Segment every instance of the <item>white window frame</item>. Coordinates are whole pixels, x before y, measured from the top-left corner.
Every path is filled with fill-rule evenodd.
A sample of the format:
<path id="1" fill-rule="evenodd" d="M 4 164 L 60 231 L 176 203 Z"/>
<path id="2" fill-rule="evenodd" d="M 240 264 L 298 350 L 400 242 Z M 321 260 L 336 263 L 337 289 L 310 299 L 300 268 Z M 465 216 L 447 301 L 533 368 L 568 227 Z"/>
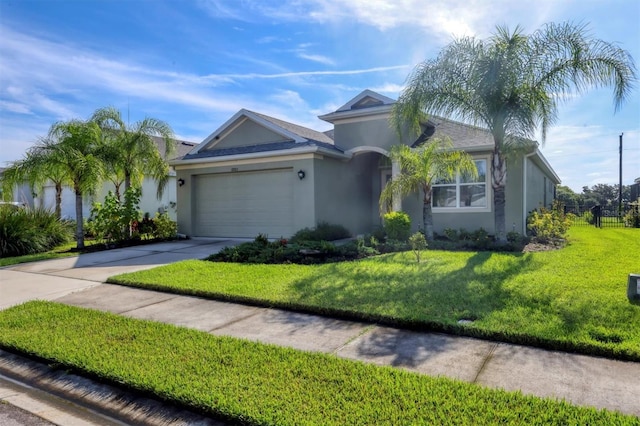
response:
<path id="1" fill-rule="evenodd" d="M 440 185 L 436 184 L 432 185 L 432 196 L 431 200 L 433 213 L 467 213 L 492 212 L 492 196 L 491 183 L 490 156 L 480 156 L 478 157 L 473 157 L 473 161 L 484 160 L 486 165 L 485 188 L 485 192 L 486 206 L 482 207 L 460 207 L 460 194 L 461 178 L 459 174 L 455 177 L 455 182 Z M 457 207 L 438 207 L 434 205 L 433 188 L 441 186 L 453 186 L 454 184 L 456 188 L 456 199 Z M 477 184 L 481 182 L 476 182 Z"/>

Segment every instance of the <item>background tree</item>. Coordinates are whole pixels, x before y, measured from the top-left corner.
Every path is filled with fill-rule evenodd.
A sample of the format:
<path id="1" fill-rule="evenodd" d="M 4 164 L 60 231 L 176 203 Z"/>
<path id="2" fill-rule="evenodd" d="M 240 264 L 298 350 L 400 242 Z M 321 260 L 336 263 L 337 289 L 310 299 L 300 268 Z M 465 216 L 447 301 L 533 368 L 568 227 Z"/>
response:
<path id="1" fill-rule="evenodd" d="M 572 189 L 567 186 L 559 185 L 556 188 L 556 198 L 562 205 L 566 207 L 569 211 L 578 212 L 580 208 L 580 195 L 575 193 Z"/>
<path id="2" fill-rule="evenodd" d="M 157 198 L 161 197 L 169 176 L 169 167 L 167 161 L 176 150 L 174 135 L 170 126 L 163 121 L 148 117 L 131 125 L 126 125 L 122 119 L 120 112 L 112 106 L 96 110 L 91 120 L 97 123 L 103 130 L 105 145 L 103 149 L 105 161 L 110 172 L 111 179 L 114 183 L 119 194 L 119 183 L 124 179 L 124 191 L 132 186 L 141 187 L 143 176 L 154 178 L 158 184 L 157 189 Z M 158 146 L 153 138 L 154 136 L 159 137 L 164 141 L 164 157 L 158 150 Z"/>
<path id="3" fill-rule="evenodd" d="M 383 190 L 380 197 L 380 210 L 383 211 L 394 196 L 404 196 L 421 191 L 423 195 L 423 225 L 427 240 L 433 240 L 434 236 L 432 209 L 432 184 L 438 180 L 452 180 L 459 173 L 477 177 L 477 170 L 472 157 L 461 151 L 454 150 L 451 141 L 445 139 L 435 138 L 418 147 L 413 149 L 406 145 L 395 145 L 390 149 L 390 159 L 398 163 L 400 170 L 399 175 L 392 177 Z"/>
<path id="4" fill-rule="evenodd" d="M 76 225 L 76 240 L 78 249 L 84 248 L 84 235 L 82 201 L 84 195 L 95 193 L 96 188 L 102 181 L 104 172 L 102 160 L 98 156 L 102 139 L 100 129 L 97 124 L 91 121 L 72 120 L 65 122 L 59 122 L 52 125 L 46 138 L 32 148 L 33 153 L 36 157 L 44 160 L 46 166 L 62 171 L 66 181 L 70 182 L 75 195 Z"/>
<path id="5" fill-rule="evenodd" d="M 616 112 L 630 94 L 636 79 L 635 64 L 629 53 L 614 44 L 590 37 L 585 25 L 561 24 L 550 23 L 530 35 L 523 34 L 519 26 L 512 33 L 506 27 L 498 27 L 494 35 L 486 41 L 468 37 L 457 39 L 443 49 L 437 58 L 419 64 L 408 78 L 408 83 L 394 107 L 392 121 L 400 133 L 408 123 L 417 134 L 425 113 L 456 119 L 486 128 L 493 134 L 494 146 L 491 161 L 491 169 L 496 238 L 506 242 L 505 192 L 507 177 L 507 156 L 530 143 L 538 126 L 544 143 L 548 128 L 557 120 L 558 100 L 566 99 L 573 93 L 580 93 L 593 87 L 613 86 Z"/>
<path id="6" fill-rule="evenodd" d="M 584 185 L 581 196 L 585 207 L 588 208 L 598 204 L 602 206 L 602 208 L 617 209 L 619 194 L 619 184 L 612 185 L 608 184 L 596 184 L 591 187 L 585 186 Z M 628 185 L 623 185 L 622 189 L 623 203 L 629 202 L 631 193 L 631 187 Z"/>
<path id="7" fill-rule="evenodd" d="M 55 215 L 57 219 L 61 219 L 61 207 L 63 187 L 71 183 L 64 169 L 49 156 L 54 154 L 50 151 L 43 151 L 36 146 L 27 151 L 23 159 L 14 162 L 3 172 L 3 191 L 7 196 L 11 197 L 15 186 L 27 183 L 33 191 L 42 192 L 45 184 L 49 182 L 53 183 L 55 190 Z M 41 139 L 39 145 L 42 146 L 46 144 L 47 140 Z"/>

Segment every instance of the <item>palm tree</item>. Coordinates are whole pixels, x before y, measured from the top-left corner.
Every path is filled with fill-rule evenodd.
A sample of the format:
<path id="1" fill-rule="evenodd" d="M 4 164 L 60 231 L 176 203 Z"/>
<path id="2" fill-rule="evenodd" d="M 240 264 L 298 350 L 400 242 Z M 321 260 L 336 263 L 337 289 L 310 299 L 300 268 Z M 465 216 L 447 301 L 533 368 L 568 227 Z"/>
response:
<path id="1" fill-rule="evenodd" d="M 84 248 L 84 237 L 82 200 L 84 195 L 93 193 L 102 180 L 104 174 L 102 161 L 98 156 L 101 139 L 101 131 L 97 124 L 90 121 L 72 120 L 65 122 L 59 122 L 52 125 L 46 138 L 32 148 L 33 154 L 45 161 L 47 166 L 62 172 L 65 180 L 71 183 L 75 196 L 76 224 L 76 240 L 78 249 Z"/>
<path id="2" fill-rule="evenodd" d="M 119 111 L 111 106 L 96 111 L 91 119 L 102 128 L 106 142 L 105 155 L 106 161 L 111 172 L 111 178 L 119 192 L 119 183 L 124 179 L 125 191 L 132 186 L 140 187 L 144 176 L 151 177 L 158 182 L 157 197 L 161 197 L 169 176 L 169 167 L 166 161 L 176 150 L 173 131 L 169 125 L 163 121 L 148 117 L 131 125 L 125 125 Z M 154 140 L 154 136 L 163 138 L 165 146 L 164 158 L 160 153 Z"/>
<path id="3" fill-rule="evenodd" d="M 11 196 L 14 186 L 24 183 L 28 183 L 32 190 L 36 188 L 40 190 L 49 181 L 53 183 L 55 188 L 55 214 L 58 219 L 61 219 L 61 207 L 63 187 L 70 183 L 64 170 L 55 162 L 50 157 L 53 152 L 40 150 L 37 146 L 31 148 L 26 154 L 23 159 L 13 162 L 3 173 L 3 192 Z M 45 139 L 41 139 L 39 143 L 40 147 L 46 143 Z"/>
<path id="4" fill-rule="evenodd" d="M 451 141 L 447 139 L 435 138 L 417 148 L 413 149 L 406 145 L 394 145 L 390 151 L 390 158 L 399 165 L 400 173 L 391 180 L 382 191 L 380 198 L 380 210 L 383 211 L 388 203 L 396 196 L 405 196 L 421 190 L 423 194 L 423 225 L 427 240 L 433 240 L 434 235 L 431 198 L 432 200 L 432 185 L 439 180 L 450 180 L 455 178 L 458 173 L 467 176 L 477 176 L 477 170 L 472 157 L 465 152 L 454 150 Z"/>
<path id="5" fill-rule="evenodd" d="M 399 132 L 408 124 L 418 133 L 425 113 L 456 119 L 486 128 L 492 133 L 494 141 L 491 165 L 496 238 L 506 242 L 505 225 L 505 191 L 507 175 L 506 158 L 524 145 L 530 144 L 539 125 L 544 143 L 548 128 L 557 120 L 558 100 L 565 100 L 573 93 L 580 93 L 594 87 L 614 86 L 615 112 L 630 94 L 636 81 L 636 67 L 629 53 L 616 45 L 589 37 L 586 25 L 560 24 L 550 23 L 530 35 L 525 35 L 519 26 L 512 32 L 500 26 L 493 36 L 485 41 L 467 37 L 455 40 L 441 51 L 438 58 L 420 63 L 408 78 L 408 82 L 393 110 L 392 122 Z"/>

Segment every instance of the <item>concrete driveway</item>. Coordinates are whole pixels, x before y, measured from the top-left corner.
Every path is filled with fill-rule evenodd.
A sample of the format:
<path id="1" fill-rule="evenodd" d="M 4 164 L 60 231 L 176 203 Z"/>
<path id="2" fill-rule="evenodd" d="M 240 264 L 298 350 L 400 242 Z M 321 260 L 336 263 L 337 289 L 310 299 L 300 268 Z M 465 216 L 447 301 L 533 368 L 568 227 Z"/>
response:
<path id="1" fill-rule="evenodd" d="M 34 299 L 53 300 L 70 293 L 98 285 L 113 275 L 147 269 L 187 259 L 202 259 L 226 246 L 238 245 L 242 240 L 207 238 L 194 238 L 194 239 L 165 242 L 85 254 L 79 256 L 21 264 L 0 268 L 0 310 Z"/>

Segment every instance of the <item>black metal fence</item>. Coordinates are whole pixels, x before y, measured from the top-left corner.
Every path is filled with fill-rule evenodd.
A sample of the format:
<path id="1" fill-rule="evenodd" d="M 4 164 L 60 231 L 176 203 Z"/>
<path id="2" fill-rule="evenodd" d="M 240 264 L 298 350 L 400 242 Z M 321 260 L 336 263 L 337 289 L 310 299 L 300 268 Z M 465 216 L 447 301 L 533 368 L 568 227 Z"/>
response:
<path id="1" fill-rule="evenodd" d="M 620 213 L 617 208 L 601 208 L 598 206 L 587 209 L 572 209 L 566 208 L 565 212 L 571 215 L 573 226 L 591 226 L 603 228 L 626 227 L 640 227 L 640 214 L 638 211 L 638 206 L 630 205 L 624 207 Z"/>

